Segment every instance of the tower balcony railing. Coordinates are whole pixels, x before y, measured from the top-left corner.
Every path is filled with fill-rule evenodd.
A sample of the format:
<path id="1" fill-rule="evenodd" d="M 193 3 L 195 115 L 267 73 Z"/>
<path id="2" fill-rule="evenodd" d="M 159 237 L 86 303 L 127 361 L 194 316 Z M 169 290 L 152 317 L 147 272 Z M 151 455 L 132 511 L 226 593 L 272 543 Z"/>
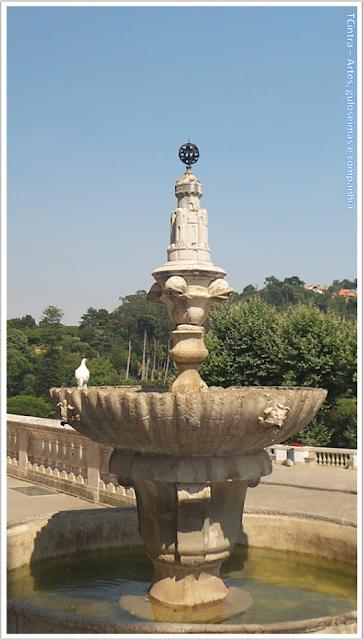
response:
<path id="1" fill-rule="evenodd" d="M 124 506 L 128 504 L 135 504 L 135 493 L 133 488 L 119 485 L 117 477 L 109 473 L 108 465 L 113 448 L 96 443 L 78 433 L 69 425 L 61 426 L 60 421 L 33 417 L 7 414 L 7 471 L 9 475 L 92 501 L 115 506 Z M 272 463 L 289 465 L 357 469 L 357 450 L 317 447 L 275 445 L 268 448 Z"/>

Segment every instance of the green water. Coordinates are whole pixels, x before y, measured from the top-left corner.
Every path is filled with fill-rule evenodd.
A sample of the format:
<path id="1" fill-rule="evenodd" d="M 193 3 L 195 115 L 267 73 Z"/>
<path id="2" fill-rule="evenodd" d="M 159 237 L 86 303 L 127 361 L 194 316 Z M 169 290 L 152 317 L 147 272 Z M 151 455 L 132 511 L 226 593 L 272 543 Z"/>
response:
<path id="1" fill-rule="evenodd" d="M 221 615 L 214 622 L 255 624 L 293 621 L 345 613 L 356 609 L 356 568 L 348 565 L 305 555 L 253 548 L 236 547 L 234 553 L 222 566 L 221 576 L 229 587 L 236 587 L 248 592 L 252 596 L 253 604 L 246 612 L 226 617 Z M 21 602 L 56 610 L 86 615 L 111 618 L 118 621 L 138 621 L 143 619 L 124 610 L 119 603 L 121 596 L 139 596 L 141 601 L 146 597 L 153 574 L 153 566 L 143 549 L 134 548 L 111 549 L 72 555 L 30 564 L 8 573 L 8 598 Z"/>

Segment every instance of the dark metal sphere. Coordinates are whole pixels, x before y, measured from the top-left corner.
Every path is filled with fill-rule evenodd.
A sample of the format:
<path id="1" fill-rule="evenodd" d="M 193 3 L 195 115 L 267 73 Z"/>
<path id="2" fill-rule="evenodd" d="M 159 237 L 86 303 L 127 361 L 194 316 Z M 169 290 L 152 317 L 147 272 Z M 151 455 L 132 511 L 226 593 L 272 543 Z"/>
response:
<path id="1" fill-rule="evenodd" d="M 199 152 L 198 148 L 195 144 L 188 142 L 180 147 L 179 152 L 179 157 L 181 161 L 185 164 L 189 166 L 197 162 L 199 158 Z"/>

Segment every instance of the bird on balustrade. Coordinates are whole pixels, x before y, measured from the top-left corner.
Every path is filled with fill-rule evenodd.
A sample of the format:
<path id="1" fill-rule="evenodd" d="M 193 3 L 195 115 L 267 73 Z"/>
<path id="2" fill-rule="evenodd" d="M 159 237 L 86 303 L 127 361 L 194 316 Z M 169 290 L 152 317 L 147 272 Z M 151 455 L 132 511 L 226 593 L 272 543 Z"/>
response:
<path id="1" fill-rule="evenodd" d="M 83 358 L 80 365 L 75 371 L 75 376 L 77 384 L 78 389 L 87 389 L 87 383 L 89 379 L 90 373 L 85 363 L 87 362 L 87 358 Z"/>

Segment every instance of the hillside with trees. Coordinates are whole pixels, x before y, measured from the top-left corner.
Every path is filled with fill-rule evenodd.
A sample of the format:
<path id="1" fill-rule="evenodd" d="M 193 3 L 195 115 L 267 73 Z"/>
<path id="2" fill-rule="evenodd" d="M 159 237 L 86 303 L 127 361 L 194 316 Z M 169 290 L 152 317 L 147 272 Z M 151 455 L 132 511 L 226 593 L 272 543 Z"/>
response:
<path id="1" fill-rule="evenodd" d="M 270 276 L 261 291 L 249 284 L 240 294 L 235 293 L 230 302 L 214 306 L 205 327 L 209 358 L 201 365 L 201 375 L 209 385 L 230 386 L 261 385 L 320 386 L 328 389 L 328 398 L 315 419 L 298 437 L 301 444 L 356 448 L 356 298 L 347 299 L 336 294 L 342 289 L 355 289 L 357 283 L 348 280 L 336 281 L 321 294 L 308 290 L 297 276 L 282 281 Z M 74 372 L 83 357 L 87 357 L 91 386 L 136 384 L 149 385 L 170 385 L 176 377 L 176 367 L 167 354 L 171 346 L 170 333 L 174 329 L 164 305 L 150 303 L 144 290 L 120 299 L 120 305 L 114 310 L 89 308 L 81 317 L 78 326 L 62 325 L 63 311 L 53 305 L 45 308 L 38 324 L 30 315 L 8 320 L 7 349 L 7 377 L 8 411 L 12 413 L 54 418 L 59 416 L 50 403 L 49 388 L 53 386 L 75 386 Z"/>

